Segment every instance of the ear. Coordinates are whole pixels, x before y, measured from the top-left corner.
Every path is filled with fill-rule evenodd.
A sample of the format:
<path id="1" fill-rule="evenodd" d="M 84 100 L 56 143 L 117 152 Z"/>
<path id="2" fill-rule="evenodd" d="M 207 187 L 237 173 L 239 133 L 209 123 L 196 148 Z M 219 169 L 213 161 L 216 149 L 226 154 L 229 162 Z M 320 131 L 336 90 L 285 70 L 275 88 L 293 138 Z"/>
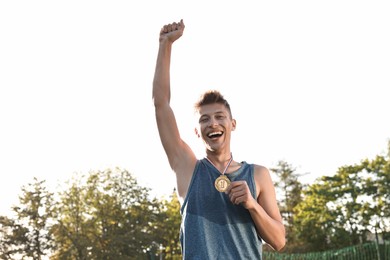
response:
<path id="1" fill-rule="evenodd" d="M 198 138 L 200 138 L 200 134 L 197 128 L 195 126 L 194 130 L 195 134 Z"/>
<path id="2" fill-rule="evenodd" d="M 235 119 L 232 119 L 232 130 L 233 132 L 236 128 L 236 125 L 237 123 Z"/>

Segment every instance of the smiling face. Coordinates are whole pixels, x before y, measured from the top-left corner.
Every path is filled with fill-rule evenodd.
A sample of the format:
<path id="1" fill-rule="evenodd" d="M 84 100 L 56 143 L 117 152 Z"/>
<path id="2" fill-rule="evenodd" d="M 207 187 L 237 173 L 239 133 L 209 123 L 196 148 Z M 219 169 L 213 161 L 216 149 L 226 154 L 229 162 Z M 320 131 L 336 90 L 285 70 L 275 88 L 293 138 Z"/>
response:
<path id="1" fill-rule="evenodd" d="M 231 118 L 230 112 L 224 104 L 216 103 L 211 104 L 203 105 L 199 107 L 199 128 L 200 132 L 199 134 L 202 138 L 206 146 L 207 150 L 214 152 L 225 152 L 230 152 L 230 147 L 231 133 L 235 128 L 236 124 L 235 120 Z"/>

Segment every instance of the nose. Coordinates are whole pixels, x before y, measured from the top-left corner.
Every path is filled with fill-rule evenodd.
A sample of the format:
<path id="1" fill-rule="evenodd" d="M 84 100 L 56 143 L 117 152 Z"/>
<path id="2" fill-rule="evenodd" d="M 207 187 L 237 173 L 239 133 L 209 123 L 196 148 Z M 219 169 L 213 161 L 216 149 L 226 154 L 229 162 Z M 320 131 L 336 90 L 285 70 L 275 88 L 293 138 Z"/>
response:
<path id="1" fill-rule="evenodd" d="M 217 120 L 216 119 L 212 117 L 210 120 L 210 126 L 213 127 L 217 126 L 218 124 Z"/>

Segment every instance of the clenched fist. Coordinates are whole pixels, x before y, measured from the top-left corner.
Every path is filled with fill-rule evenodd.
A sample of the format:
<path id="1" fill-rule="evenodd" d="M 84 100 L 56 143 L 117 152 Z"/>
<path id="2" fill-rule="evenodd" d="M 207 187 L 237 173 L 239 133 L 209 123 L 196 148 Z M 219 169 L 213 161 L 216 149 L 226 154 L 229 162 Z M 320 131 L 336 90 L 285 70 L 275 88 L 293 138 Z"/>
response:
<path id="1" fill-rule="evenodd" d="M 185 26 L 182 18 L 181 21 L 178 23 L 174 22 L 170 24 L 165 25 L 161 28 L 160 35 L 160 39 L 159 37 L 160 42 L 167 40 L 172 43 L 182 36 Z"/>

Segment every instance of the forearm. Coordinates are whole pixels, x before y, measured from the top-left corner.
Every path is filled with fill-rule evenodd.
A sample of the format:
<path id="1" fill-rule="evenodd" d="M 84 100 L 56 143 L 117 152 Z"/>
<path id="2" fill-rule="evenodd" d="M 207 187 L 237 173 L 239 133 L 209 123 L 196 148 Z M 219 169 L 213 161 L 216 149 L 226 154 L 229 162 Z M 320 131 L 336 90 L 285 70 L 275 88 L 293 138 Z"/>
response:
<path id="1" fill-rule="evenodd" d="M 255 207 L 249 210 L 249 211 L 254 222 L 257 230 L 258 235 L 267 243 L 272 246 L 275 250 L 279 251 L 284 247 L 285 243 L 285 230 L 284 226 L 282 222 L 274 219 L 269 216 L 262 206 L 256 203 Z"/>
<path id="2" fill-rule="evenodd" d="M 162 104 L 169 103 L 170 99 L 170 69 L 171 53 L 172 43 L 165 39 L 165 40 L 160 41 L 159 48 L 156 65 L 154 78 L 153 83 L 153 100 L 156 107 Z"/>

